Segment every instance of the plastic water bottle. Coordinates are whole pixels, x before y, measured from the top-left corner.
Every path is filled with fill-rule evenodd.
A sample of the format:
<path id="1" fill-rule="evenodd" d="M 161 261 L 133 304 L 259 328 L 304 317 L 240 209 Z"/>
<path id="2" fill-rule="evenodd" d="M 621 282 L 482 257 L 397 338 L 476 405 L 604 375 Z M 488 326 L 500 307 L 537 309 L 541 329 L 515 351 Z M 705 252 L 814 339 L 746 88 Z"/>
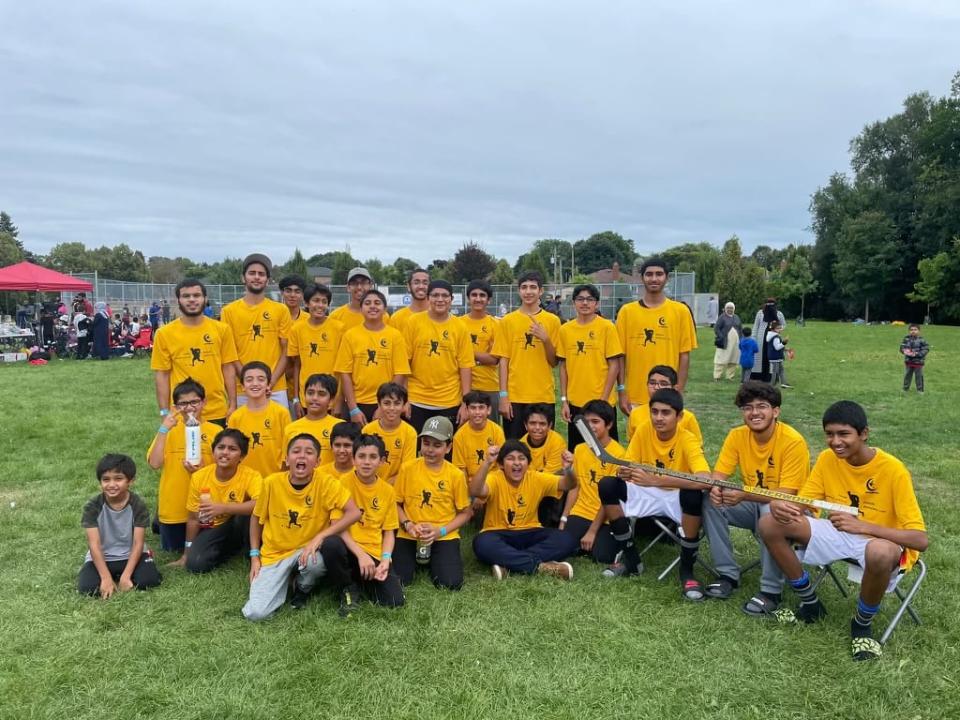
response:
<path id="1" fill-rule="evenodd" d="M 431 556 L 431 544 L 430 544 L 418 539 L 416 547 L 416 563 L 423 565 L 429 564 Z"/>
<path id="2" fill-rule="evenodd" d="M 200 523 L 200 527 L 205 529 L 213 527 L 213 517 L 201 512 L 197 515 Z M 200 490 L 199 500 L 201 505 L 211 501 L 211 493 L 209 487 L 205 487 Z"/>
<path id="3" fill-rule="evenodd" d="M 193 413 L 189 413 L 185 422 L 185 458 L 187 462 L 198 467 L 201 462 L 201 429 L 200 422 Z"/>

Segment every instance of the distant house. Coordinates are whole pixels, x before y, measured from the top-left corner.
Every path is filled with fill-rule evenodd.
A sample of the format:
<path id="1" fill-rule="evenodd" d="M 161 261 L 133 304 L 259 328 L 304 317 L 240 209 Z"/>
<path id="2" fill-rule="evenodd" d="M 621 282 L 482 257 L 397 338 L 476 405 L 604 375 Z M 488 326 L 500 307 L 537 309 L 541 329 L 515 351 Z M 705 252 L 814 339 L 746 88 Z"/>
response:
<path id="1" fill-rule="evenodd" d="M 308 274 L 313 281 L 314 282 L 319 284 L 330 285 L 332 278 L 332 269 L 320 266 L 308 266 L 307 268 Z"/>
<path id="2" fill-rule="evenodd" d="M 597 284 L 624 283 L 631 285 L 642 285 L 642 278 L 638 275 L 632 275 L 628 273 L 621 272 L 619 263 L 615 261 L 612 267 L 607 269 L 601 269 L 589 275 L 593 282 Z"/>

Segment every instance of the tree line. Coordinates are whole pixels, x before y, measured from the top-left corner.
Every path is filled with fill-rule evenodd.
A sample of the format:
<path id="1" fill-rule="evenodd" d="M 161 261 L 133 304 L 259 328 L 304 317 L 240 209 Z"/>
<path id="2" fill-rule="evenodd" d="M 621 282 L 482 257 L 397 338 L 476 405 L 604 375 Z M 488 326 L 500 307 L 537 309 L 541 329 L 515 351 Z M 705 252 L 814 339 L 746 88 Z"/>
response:
<path id="1" fill-rule="evenodd" d="M 941 323 L 960 321 L 960 73 L 956 73 L 948 96 L 936 98 L 921 92 L 905 98 L 902 112 L 867 125 L 850 143 L 851 174 L 836 172 L 811 195 L 810 208 L 814 244 L 777 248 L 763 243 L 746 256 L 736 234 L 719 246 L 707 242 L 689 243 L 659 251 L 675 271 L 696 272 L 696 291 L 715 293 L 746 311 L 758 307 L 765 296 L 777 297 L 788 314 L 825 318 L 920 319 L 928 314 Z M 458 283 L 484 277 L 496 284 L 511 284 L 522 269 L 539 270 L 551 284 L 587 281 L 589 274 L 618 262 L 624 273 L 632 273 L 644 258 L 635 251 L 634 241 L 611 230 L 574 241 L 547 238 L 538 240 L 512 264 L 487 252 L 477 241 L 466 242 L 451 258 L 437 258 L 426 265 L 432 276 Z M 77 241 L 58 244 L 45 256 L 27 251 L 9 214 L 0 215 L 0 267 L 26 258 L 63 272 L 97 272 L 112 279 L 173 284 L 186 277 L 199 277 L 212 284 L 238 284 L 241 258 L 227 258 L 211 264 L 182 257 L 146 256 L 124 244 L 89 249 Z M 350 268 L 363 264 L 381 283 L 400 285 L 419 264 L 402 256 L 390 262 L 354 256 L 348 248 L 305 257 L 299 249 L 275 272 L 308 275 L 307 267 L 330 267 L 334 284 L 343 284 Z"/>

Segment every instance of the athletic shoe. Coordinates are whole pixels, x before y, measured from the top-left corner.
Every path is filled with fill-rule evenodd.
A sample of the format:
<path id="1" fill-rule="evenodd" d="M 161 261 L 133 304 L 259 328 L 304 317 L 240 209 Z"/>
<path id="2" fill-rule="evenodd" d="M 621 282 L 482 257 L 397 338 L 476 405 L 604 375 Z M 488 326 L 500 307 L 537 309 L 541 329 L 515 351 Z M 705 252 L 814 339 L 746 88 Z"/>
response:
<path id="1" fill-rule="evenodd" d="M 781 384 L 781 386 L 779 387 L 786 389 L 792 389 L 793 387 L 792 385 L 786 384 Z"/>
<path id="2" fill-rule="evenodd" d="M 541 562 L 537 569 L 538 573 L 552 576 L 564 580 L 572 580 L 574 572 L 572 565 L 567 562 Z"/>
<path id="3" fill-rule="evenodd" d="M 296 610 L 300 610 L 306 607 L 307 601 L 310 594 L 300 589 L 299 585 L 295 584 L 293 592 L 289 602 L 290 607 Z"/>
<path id="4" fill-rule="evenodd" d="M 879 642 L 872 637 L 871 627 L 860 625 L 854 618 L 851 622 L 852 651 L 853 661 L 859 661 L 874 660 L 879 658 L 882 654 L 882 647 Z"/>
<path id="5" fill-rule="evenodd" d="M 796 612 L 797 618 L 808 624 L 816 622 L 826 616 L 827 612 L 825 607 L 819 599 L 812 603 L 801 603 Z"/>
<path id="6" fill-rule="evenodd" d="M 620 562 L 615 562 L 602 571 L 601 576 L 607 578 L 614 578 L 636 576 L 642 574 L 644 567 L 642 562 L 633 570 L 628 570 L 626 565 Z"/>
<path id="7" fill-rule="evenodd" d="M 359 594 L 355 586 L 349 586 L 341 592 L 338 613 L 341 618 L 349 618 L 355 609 Z"/>
<path id="8" fill-rule="evenodd" d="M 499 565 L 494 564 L 491 567 L 492 574 L 496 581 L 501 581 L 509 575 L 509 571 L 505 568 Z"/>

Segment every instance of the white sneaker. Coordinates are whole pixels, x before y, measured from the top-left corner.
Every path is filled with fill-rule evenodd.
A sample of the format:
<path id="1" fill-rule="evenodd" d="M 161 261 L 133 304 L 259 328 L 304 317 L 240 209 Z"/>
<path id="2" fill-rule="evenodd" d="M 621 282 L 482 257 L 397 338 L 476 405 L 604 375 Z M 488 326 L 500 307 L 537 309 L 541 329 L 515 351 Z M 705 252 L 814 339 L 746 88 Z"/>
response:
<path id="1" fill-rule="evenodd" d="M 506 568 L 496 564 L 491 566 L 492 574 L 497 581 L 501 581 L 508 576 L 509 572 Z"/>

